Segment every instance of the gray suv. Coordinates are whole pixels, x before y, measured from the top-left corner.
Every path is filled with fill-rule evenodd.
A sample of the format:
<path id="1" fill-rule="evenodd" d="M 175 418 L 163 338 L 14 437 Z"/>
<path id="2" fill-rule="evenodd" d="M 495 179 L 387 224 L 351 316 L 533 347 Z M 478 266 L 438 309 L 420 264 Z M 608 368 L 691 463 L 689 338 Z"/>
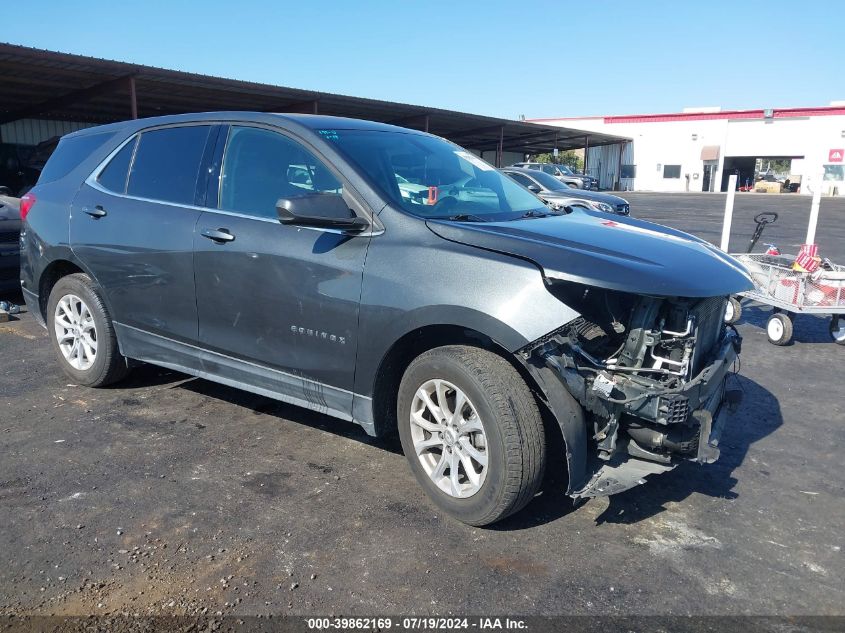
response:
<path id="1" fill-rule="evenodd" d="M 560 164 L 529 162 L 522 162 L 511 165 L 512 168 L 517 168 L 541 171 L 556 178 L 571 188 L 589 190 L 594 189 L 598 189 L 598 180 L 584 174 L 577 173 L 567 166 Z"/>
<path id="2" fill-rule="evenodd" d="M 97 387 L 117 382 L 138 362 L 147 362 L 226 384 L 359 424 L 372 436 L 397 434 L 415 477 L 439 507 L 467 524 L 486 525 L 521 509 L 537 494 L 547 468 L 566 473 L 567 492 L 574 497 L 608 496 L 687 460 L 709 463 L 718 457 L 717 439 L 727 413 L 725 379 L 740 347 L 739 335 L 722 321 L 728 296 L 752 288 L 747 274 L 734 260 L 697 238 L 654 224 L 580 209 L 561 215 L 472 153 L 435 136 L 383 124 L 321 116 L 226 112 L 162 117 L 91 128 L 64 137 L 22 207 L 21 288 L 31 312 L 47 327 L 59 364 L 76 384 Z"/>

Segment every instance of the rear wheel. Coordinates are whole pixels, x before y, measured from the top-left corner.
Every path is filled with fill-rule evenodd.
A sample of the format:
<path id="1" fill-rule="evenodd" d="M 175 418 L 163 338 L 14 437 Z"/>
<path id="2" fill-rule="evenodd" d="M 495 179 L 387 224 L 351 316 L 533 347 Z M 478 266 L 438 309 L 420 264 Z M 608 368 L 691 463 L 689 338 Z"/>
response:
<path id="1" fill-rule="evenodd" d="M 783 346 L 787 345 L 791 342 L 793 334 L 793 325 L 789 315 L 784 312 L 779 312 L 772 315 L 767 322 L 766 330 L 769 341 L 774 345 Z"/>
<path id="2" fill-rule="evenodd" d="M 437 505 L 458 520 L 478 526 L 495 522 L 521 509 L 531 500 L 538 490 L 544 472 L 546 448 L 542 419 L 533 395 L 517 371 L 502 358 L 488 351 L 462 346 L 449 346 L 430 350 L 413 361 L 406 371 L 400 385 L 397 406 L 400 437 L 404 452 L 418 481 Z"/>
<path id="3" fill-rule="evenodd" d="M 48 331 L 61 367 L 77 384 L 93 387 L 105 386 L 123 378 L 128 371 L 126 361 L 119 351 L 112 323 L 98 290 L 89 276 L 81 272 L 61 278 L 54 286 L 49 297 L 47 311 Z"/>
<path id="4" fill-rule="evenodd" d="M 840 345 L 845 345 L 845 319 L 835 314 L 831 319 L 829 329 L 830 335 L 834 342 Z"/>

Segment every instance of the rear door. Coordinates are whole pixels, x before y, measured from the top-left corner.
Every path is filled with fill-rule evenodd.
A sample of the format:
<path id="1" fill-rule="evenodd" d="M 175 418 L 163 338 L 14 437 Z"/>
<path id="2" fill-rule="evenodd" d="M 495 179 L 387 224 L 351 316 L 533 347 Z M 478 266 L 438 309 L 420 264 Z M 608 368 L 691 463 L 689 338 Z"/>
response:
<path id="1" fill-rule="evenodd" d="M 341 173 L 328 167 L 297 139 L 267 128 L 233 125 L 228 132 L 220 178 L 218 207 L 201 215 L 194 238 L 200 344 L 214 353 L 207 355 L 207 371 L 235 384 L 246 383 L 289 401 L 328 411 L 341 417 L 350 418 L 357 339 L 358 315 L 364 260 L 370 236 L 348 235 L 336 230 L 280 225 L 275 207 L 278 199 L 317 191 L 341 196 L 354 208 L 356 203 L 344 189 Z"/>
<path id="2" fill-rule="evenodd" d="M 200 176 L 200 166 L 220 126 L 211 125 L 181 125 L 145 131 L 127 140 L 84 184 L 73 202 L 70 226 L 70 242 L 74 252 L 103 289 L 122 344 L 141 344 L 152 335 L 195 343 L 197 336 L 197 320 L 193 267 L 193 233 L 202 209 L 197 205 L 199 192 L 204 194 L 205 182 Z M 145 353 L 124 349 L 124 353 L 148 357 Z"/>

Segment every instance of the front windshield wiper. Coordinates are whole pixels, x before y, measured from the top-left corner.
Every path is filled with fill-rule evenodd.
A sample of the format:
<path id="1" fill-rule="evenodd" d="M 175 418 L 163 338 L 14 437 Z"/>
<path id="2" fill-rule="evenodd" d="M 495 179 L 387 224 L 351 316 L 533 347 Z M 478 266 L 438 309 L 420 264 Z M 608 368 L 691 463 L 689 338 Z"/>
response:
<path id="1" fill-rule="evenodd" d="M 450 220 L 456 221 L 475 222 L 486 222 L 487 220 L 477 215 L 471 214 L 458 214 L 456 215 L 450 216 Z"/>
<path id="2" fill-rule="evenodd" d="M 520 217 L 525 218 L 539 218 L 546 217 L 551 214 L 545 212 L 532 210 L 528 210 Z"/>

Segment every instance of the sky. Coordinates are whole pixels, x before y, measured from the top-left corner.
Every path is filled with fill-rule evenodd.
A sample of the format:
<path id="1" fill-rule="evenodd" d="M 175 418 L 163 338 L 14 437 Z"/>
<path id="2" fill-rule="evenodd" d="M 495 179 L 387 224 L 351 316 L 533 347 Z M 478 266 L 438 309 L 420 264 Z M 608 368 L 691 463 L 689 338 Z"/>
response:
<path id="1" fill-rule="evenodd" d="M 842 0 L 663 2 L 643 0 L 581 0 L 577 2 L 534 0 L 437 0 L 415 2 L 399 0 L 243 0 L 165 1 L 77 0 L 5 0 L 0 21 L 0 41 L 40 48 L 271 84 L 437 107 L 515 119 L 641 113 L 676 112 L 691 106 L 720 106 L 724 109 L 817 106 L 845 98 L 845 4 Z"/>

